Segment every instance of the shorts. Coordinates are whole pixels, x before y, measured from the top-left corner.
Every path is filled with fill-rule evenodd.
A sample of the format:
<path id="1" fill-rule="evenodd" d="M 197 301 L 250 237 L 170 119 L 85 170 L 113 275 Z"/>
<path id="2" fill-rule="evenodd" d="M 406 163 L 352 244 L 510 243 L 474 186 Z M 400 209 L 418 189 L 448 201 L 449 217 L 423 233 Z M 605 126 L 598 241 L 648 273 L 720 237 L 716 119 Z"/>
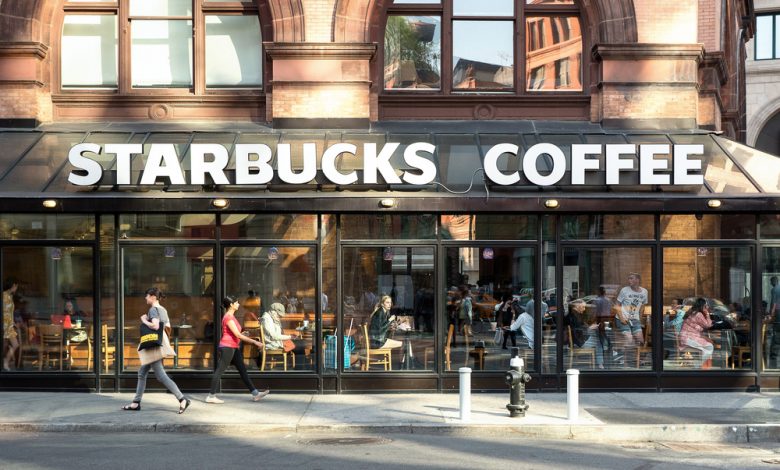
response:
<path id="1" fill-rule="evenodd" d="M 4 339 L 16 339 L 17 337 L 17 333 L 13 323 L 7 324 L 9 323 L 4 323 L 3 336 Z"/>
<path id="2" fill-rule="evenodd" d="M 641 333 L 642 329 L 640 321 L 637 319 L 629 319 L 627 324 L 622 322 L 616 316 L 615 323 L 619 331 L 624 333 L 629 331 L 632 335 L 637 333 Z"/>

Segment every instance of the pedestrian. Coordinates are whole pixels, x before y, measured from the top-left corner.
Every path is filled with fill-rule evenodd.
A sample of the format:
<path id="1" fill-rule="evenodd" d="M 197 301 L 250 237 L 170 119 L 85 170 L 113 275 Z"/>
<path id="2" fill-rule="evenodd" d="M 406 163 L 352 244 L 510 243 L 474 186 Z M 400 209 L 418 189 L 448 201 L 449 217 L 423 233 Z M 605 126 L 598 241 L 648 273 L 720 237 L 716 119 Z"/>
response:
<path id="1" fill-rule="evenodd" d="M 145 390 L 146 382 L 149 371 L 153 370 L 156 378 L 174 395 L 179 402 L 178 414 L 184 413 L 191 403 L 183 394 L 172 379 L 166 374 L 163 366 L 164 354 L 160 351 L 164 348 L 171 349 L 168 343 L 164 332 L 163 346 L 138 351 L 142 364 L 138 372 L 138 379 L 136 393 L 132 402 L 121 408 L 126 411 L 140 411 L 143 394 Z M 153 330 L 159 330 L 161 323 L 170 324 L 167 310 L 159 303 L 164 294 L 156 287 L 151 287 L 146 291 L 145 300 L 150 307 L 148 313 L 141 316 L 141 322 Z M 148 359 L 151 362 L 145 363 Z"/>
<path id="2" fill-rule="evenodd" d="M 222 320 L 222 334 L 218 349 L 218 366 L 211 383 L 210 392 L 206 399 L 206 403 L 218 404 L 225 403 L 215 395 L 222 375 L 231 363 L 236 367 L 242 380 L 252 394 L 252 400 L 257 401 L 269 394 L 269 390 L 258 391 L 248 376 L 241 351 L 240 342 L 244 341 L 255 345 L 259 348 L 264 348 L 264 343 L 242 334 L 238 321 L 234 316 L 240 305 L 239 302 L 230 296 L 225 296 L 222 301 L 222 306 L 225 310 Z"/>

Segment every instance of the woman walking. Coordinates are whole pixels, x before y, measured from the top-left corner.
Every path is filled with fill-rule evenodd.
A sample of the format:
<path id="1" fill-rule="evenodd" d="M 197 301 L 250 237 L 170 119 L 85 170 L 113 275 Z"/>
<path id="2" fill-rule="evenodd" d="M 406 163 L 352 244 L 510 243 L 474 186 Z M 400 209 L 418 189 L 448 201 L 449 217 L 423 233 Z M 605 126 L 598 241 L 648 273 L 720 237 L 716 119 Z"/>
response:
<path id="1" fill-rule="evenodd" d="M 139 354 L 142 364 L 138 372 L 138 379 L 136 393 L 133 402 L 121 408 L 126 411 L 140 411 L 143 394 L 145 390 L 146 382 L 149 371 L 153 370 L 156 378 L 174 395 L 179 402 L 178 414 L 182 414 L 191 404 L 190 400 L 186 399 L 175 383 L 165 372 L 163 365 L 163 348 L 170 349 L 165 336 L 162 347 L 139 350 Z M 161 323 L 169 324 L 169 318 L 166 310 L 159 302 L 163 297 L 162 292 L 156 287 L 147 289 L 145 298 L 146 302 L 150 307 L 148 313 L 140 317 L 141 321 L 152 330 L 159 330 Z M 151 361 L 144 364 L 147 360 Z"/>
<path id="2" fill-rule="evenodd" d="M 258 391 L 252 383 L 247 373 L 240 347 L 241 340 L 255 345 L 259 348 L 263 348 L 264 344 L 241 333 L 239 322 L 234 316 L 240 305 L 233 297 L 226 296 L 222 301 L 222 307 L 226 310 L 222 319 L 222 335 L 218 349 L 218 366 L 211 383 L 210 392 L 205 402 L 215 404 L 225 403 L 215 395 L 222 375 L 231 363 L 236 367 L 244 383 L 252 394 L 252 400 L 257 401 L 269 394 L 269 390 Z"/>

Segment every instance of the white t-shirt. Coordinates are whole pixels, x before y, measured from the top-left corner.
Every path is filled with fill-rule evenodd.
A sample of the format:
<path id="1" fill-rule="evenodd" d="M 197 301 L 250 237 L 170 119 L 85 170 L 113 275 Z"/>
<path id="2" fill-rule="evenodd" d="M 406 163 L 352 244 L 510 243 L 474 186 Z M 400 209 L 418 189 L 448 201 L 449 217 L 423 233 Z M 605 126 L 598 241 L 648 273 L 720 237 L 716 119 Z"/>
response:
<path id="1" fill-rule="evenodd" d="M 534 346 L 534 321 L 532 316 L 528 312 L 524 312 L 511 324 L 510 329 L 514 331 L 521 329 L 523 334 L 527 339 L 531 348 L 535 347 Z"/>
<path id="2" fill-rule="evenodd" d="M 630 286 L 627 286 L 622 288 L 617 297 L 617 301 L 621 306 L 622 312 L 628 320 L 639 320 L 640 310 L 642 306 L 648 303 L 648 291 L 640 286 L 638 291 L 633 290 Z"/>

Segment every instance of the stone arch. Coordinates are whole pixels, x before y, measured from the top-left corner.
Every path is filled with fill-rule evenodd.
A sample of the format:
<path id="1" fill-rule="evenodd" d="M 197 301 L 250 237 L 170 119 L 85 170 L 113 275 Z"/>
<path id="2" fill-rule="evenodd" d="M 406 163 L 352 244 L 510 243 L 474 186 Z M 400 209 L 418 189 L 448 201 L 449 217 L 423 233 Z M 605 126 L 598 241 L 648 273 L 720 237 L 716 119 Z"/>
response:
<path id="1" fill-rule="evenodd" d="M 305 42 L 305 34 L 304 11 L 303 9 L 302 0 L 256 0 L 261 18 L 261 22 L 264 26 L 263 33 L 266 33 L 264 21 L 270 20 L 271 24 L 271 31 L 268 31 L 269 35 L 263 37 L 273 38 L 273 42 Z"/>
<path id="2" fill-rule="evenodd" d="M 762 106 L 751 116 L 747 126 L 746 144 L 754 148 L 761 132 L 764 128 L 772 119 L 780 114 L 780 97 L 775 97 L 775 98 L 766 103 Z"/>
<path id="3" fill-rule="evenodd" d="M 637 39 L 637 26 L 633 0 L 581 0 L 580 5 L 588 27 L 590 44 L 617 43 L 635 43 Z M 369 42 L 378 40 L 379 28 L 383 25 L 387 10 L 394 0 L 337 0 L 334 22 L 334 42 Z"/>

